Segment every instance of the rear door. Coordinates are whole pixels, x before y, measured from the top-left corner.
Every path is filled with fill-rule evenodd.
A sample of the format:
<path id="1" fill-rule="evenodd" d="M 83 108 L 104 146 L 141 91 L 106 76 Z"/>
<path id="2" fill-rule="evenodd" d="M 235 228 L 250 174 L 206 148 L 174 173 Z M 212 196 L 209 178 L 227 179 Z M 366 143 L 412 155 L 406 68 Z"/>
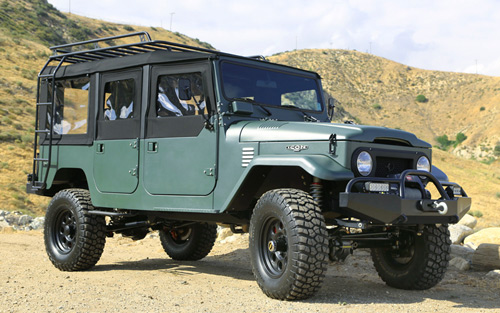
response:
<path id="1" fill-rule="evenodd" d="M 216 135 L 214 130 L 207 127 L 210 116 L 214 111 L 213 91 L 209 88 L 211 79 L 209 64 L 199 64 L 164 66 L 156 66 L 152 68 L 151 85 L 151 95 L 147 119 L 147 127 L 145 143 L 143 182 L 146 190 L 152 194 L 177 195 L 209 195 L 215 187 L 216 145 Z M 186 100 L 186 91 L 188 91 L 190 98 Z"/>
<path id="2" fill-rule="evenodd" d="M 94 179 L 98 190 L 107 193 L 132 193 L 136 190 L 138 183 L 139 148 L 141 101 L 141 69 L 102 74 L 99 85 L 99 107 L 97 111 L 97 136 L 94 146 Z"/>

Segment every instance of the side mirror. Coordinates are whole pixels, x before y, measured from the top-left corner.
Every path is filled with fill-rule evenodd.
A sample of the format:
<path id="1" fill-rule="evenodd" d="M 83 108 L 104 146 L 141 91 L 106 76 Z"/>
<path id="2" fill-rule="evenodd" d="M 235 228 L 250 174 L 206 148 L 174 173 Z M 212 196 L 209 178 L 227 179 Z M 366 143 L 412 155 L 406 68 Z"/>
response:
<path id="1" fill-rule="evenodd" d="M 178 95 L 180 100 L 189 100 L 192 98 L 191 83 L 189 79 L 187 78 L 180 78 L 178 82 Z"/>
<path id="2" fill-rule="evenodd" d="M 332 120 L 334 113 L 335 104 L 334 106 L 335 100 L 333 98 L 329 98 L 328 100 L 328 104 L 327 113 L 329 119 Z"/>

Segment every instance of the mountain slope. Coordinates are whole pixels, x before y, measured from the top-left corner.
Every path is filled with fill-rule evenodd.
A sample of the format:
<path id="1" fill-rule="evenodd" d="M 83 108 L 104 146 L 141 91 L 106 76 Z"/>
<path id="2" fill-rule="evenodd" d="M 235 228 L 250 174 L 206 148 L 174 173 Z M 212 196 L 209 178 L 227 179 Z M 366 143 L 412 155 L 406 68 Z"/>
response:
<path id="1" fill-rule="evenodd" d="M 436 136 L 446 134 L 453 139 L 458 132 L 464 132 L 469 138 L 456 148 L 475 147 L 478 157 L 483 153 L 491 155 L 492 147 L 499 138 L 500 133 L 498 120 L 500 87 L 498 78 L 474 75 L 425 71 L 405 66 L 388 60 L 357 52 L 338 50 L 305 50 L 285 53 L 270 57 L 271 61 L 317 71 L 323 78 L 323 85 L 330 95 L 338 100 L 337 119 L 356 119 L 368 124 L 396 127 L 413 132 L 432 143 Z M 123 34 L 139 31 L 148 31 L 154 39 L 171 41 L 200 47 L 213 48 L 208 44 L 178 33 L 174 33 L 158 28 L 116 24 L 59 12 L 44 0 L 0 0 L 0 137 L 0 210 L 17 210 L 36 215 L 42 215 L 50 199 L 26 194 L 25 190 L 26 174 L 31 172 L 32 147 L 36 83 L 36 76 L 50 54 L 49 46 L 64 43 Z M 436 151 L 434 155 L 435 164 L 446 171 L 451 179 L 462 184 L 473 198 L 474 208 L 484 214 L 483 224 L 500 225 L 500 217 L 497 212 L 500 207 L 500 168 L 497 162 L 489 165 L 453 156 L 446 152 Z M 414 100 L 419 93 L 425 95 L 430 101 L 420 104 Z"/>
<path id="2" fill-rule="evenodd" d="M 494 158 L 494 147 L 500 143 L 500 77 L 491 77 L 479 75 L 422 70 L 403 65 L 383 58 L 360 52 L 341 50 L 300 50 L 275 55 L 269 58 L 273 62 L 280 63 L 319 72 L 323 79 L 323 88 L 339 102 L 340 111 L 348 114 L 338 114 L 337 119 L 353 117 L 365 124 L 380 125 L 407 130 L 436 145 L 436 137 L 445 135 L 454 140 L 456 136 L 460 132 L 469 137 L 456 149 L 455 154 L 482 159 Z M 429 100 L 425 102 L 416 102 L 417 95 L 424 95 Z"/>
<path id="3" fill-rule="evenodd" d="M 0 0 L 0 70 L 2 74 L 0 80 L 0 210 L 19 211 L 38 214 L 43 212 L 49 199 L 25 194 L 26 174 L 31 173 L 32 145 L 33 138 L 37 72 L 41 69 L 51 52 L 47 47 L 66 43 L 148 30 L 154 40 L 165 40 L 200 47 L 214 49 L 211 45 L 178 33 L 174 33 L 160 28 L 144 27 L 116 24 L 60 12 L 44 0 Z M 127 43 L 138 38 L 132 38 L 124 41 L 116 40 L 114 44 Z"/>

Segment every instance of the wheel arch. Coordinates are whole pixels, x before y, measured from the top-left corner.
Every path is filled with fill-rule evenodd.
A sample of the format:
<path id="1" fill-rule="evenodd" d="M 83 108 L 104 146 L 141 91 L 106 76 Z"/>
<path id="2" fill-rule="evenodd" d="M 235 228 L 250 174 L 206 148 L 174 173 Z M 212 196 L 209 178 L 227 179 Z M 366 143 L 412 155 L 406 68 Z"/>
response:
<path id="1" fill-rule="evenodd" d="M 88 183 L 87 176 L 84 171 L 80 168 L 60 168 L 54 175 L 54 177 L 48 185 L 50 187 L 45 190 L 44 195 L 48 196 L 52 196 L 61 190 L 69 188 L 79 188 L 88 190 Z"/>
<path id="2" fill-rule="evenodd" d="M 298 189 L 309 192 L 310 185 L 314 176 L 322 180 L 335 181 L 348 180 L 354 177 L 351 171 L 341 166 L 329 157 L 324 155 L 309 155 L 299 156 L 293 155 L 291 156 L 269 156 L 259 157 L 253 160 L 249 165 L 245 173 L 231 193 L 222 209 L 229 213 L 234 212 L 246 212 L 250 213 L 261 195 L 272 189 L 285 188 L 291 188 Z"/>

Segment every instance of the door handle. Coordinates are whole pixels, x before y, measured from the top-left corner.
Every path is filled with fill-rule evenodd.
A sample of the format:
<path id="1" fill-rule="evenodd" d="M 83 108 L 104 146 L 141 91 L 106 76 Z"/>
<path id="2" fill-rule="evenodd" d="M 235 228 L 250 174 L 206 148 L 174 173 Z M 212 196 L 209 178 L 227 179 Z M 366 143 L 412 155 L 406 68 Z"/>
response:
<path id="1" fill-rule="evenodd" d="M 154 153 L 158 151 L 158 143 L 156 142 L 148 142 L 148 144 L 147 151 L 150 152 Z"/>
<path id="2" fill-rule="evenodd" d="M 99 153 L 104 153 L 104 144 L 102 143 L 98 143 L 96 146 L 96 152 Z"/>

